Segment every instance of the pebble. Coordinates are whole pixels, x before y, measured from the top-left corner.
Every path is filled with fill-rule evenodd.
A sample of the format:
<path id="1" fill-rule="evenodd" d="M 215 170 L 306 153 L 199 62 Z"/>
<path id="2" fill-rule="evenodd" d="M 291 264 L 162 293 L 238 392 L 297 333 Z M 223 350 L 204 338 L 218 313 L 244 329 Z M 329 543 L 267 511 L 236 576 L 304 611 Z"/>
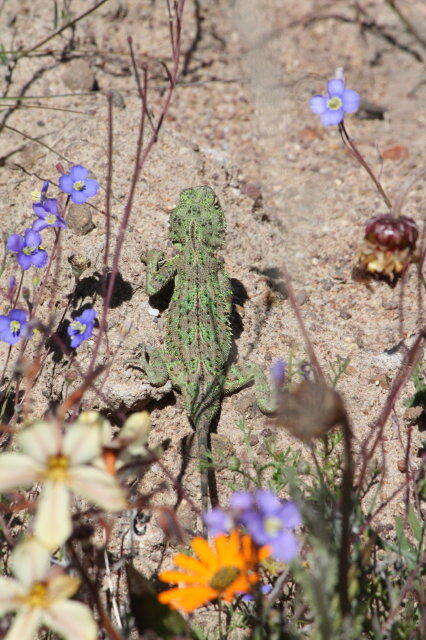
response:
<path id="1" fill-rule="evenodd" d="M 95 81 L 95 77 L 89 63 L 83 59 L 75 59 L 66 65 L 62 78 L 65 86 L 73 91 L 86 92 L 91 91 Z"/>
<path id="2" fill-rule="evenodd" d="M 66 218 L 69 228 L 77 234 L 81 236 L 90 233 L 96 226 L 93 221 L 90 207 L 86 205 L 77 205 L 71 202 L 68 207 Z"/>

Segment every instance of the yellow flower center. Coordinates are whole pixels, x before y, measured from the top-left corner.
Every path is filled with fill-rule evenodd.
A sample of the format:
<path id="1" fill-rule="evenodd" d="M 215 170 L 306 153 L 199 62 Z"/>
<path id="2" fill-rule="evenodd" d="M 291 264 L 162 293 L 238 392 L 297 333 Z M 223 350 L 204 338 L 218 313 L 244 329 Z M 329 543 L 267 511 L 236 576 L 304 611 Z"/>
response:
<path id="1" fill-rule="evenodd" d="M 56 216 L 53 214 L 49 214 L 51 215 L 46 216 L 45 220 L 50 224 L 51 224 L 55 223 L 56 219 Z"/>
<path id="2" fill-rule="evenodd" d="M 45 608 L 49 605 L 48 598 L 48 593 L 46 585 L 42 583 L 35 583 L 33 585 L 28 593 L 20 598 L 21 602 L 31 608 Z"/>
<path id="3" fill-rule="evenodd" d="M 35 247 L 27 246 L 23 248 L 22 251 L 25 255 L 32 255 L 36 250 L 36 248 Z"/>
<path id="4" fill-rule="evenodd" d="M 10 322 L 9 327 L 10 331 L 14 334 L 15 334 L 19 333 L 21 324 L 20 323 L 19 321 L 15 320 L 14 320 Z"/>
<path id="5" fill-rule="evenodd" d="M 240 569 L 234 566 L 225 566 L 216 571 L 212 577 L 210 583 L 210 587 L 220 592 L 223 591 L 231 585 L 236 579 L 240 573 Z"/>
<path id="6" fill-rule="evenodd" d="M 80 180 L 73 183 L 73 187 L 75 190 L 82 191 L 85 189 L 85 185 L 84 181 Z"/>
<path id="7" fill-rule="evenodd" d="M 47 478 L 54 481 L 61 481 L 63 482 L 67 479 L 69 466 L 69 460 L 66 456 L 60 455 L 52 456 L 48 459 L 46 467 L 45 476 Z"/>
<path id="8" fill-rule="evenodd" d="M 278 532 L 282 530 L 283 526 L 281 519 L 277 517 L 272 516 L 267 518 L 266 518 L 263 523 L 265 532 L 269 535 L 274 535 L 278 533 Z"/>
<path id="9" fill-rule="evenodd" d="M 338 110 L 342 105 L 342 101 L 339 97 L 335 96 L 330 99 L 329 99 L 327 103 L 327 107 L 332 110 Z"/>
<path id="10" fill-rule="evenodd" d="M 81 334 L 82 333 L 86 330 L 86 325 L 78 321 L 73 321 L 70 326 L 71 326 L 72 329 Z"/>

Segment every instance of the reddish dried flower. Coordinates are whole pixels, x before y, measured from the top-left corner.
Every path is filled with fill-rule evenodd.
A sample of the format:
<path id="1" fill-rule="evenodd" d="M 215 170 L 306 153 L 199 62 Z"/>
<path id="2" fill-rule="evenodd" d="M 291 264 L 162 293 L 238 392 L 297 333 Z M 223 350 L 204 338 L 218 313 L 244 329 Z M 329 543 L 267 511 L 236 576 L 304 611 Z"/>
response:
<path id="1" fill-rule="evenodd" d="M 386 214 L 373 217 L 367 221 L 365 229 L 365 238 L 359 256 L 362 265 L 368 272 L 381 274 L 388 277 L 392 280 L 396 275 L 400 274 L 409 263 L 418 237 L 418 231 L 415 221 L 411 218 L 404 216 L 396 217 L 390 214 Z"/>
<path id="2" fill-rule="evenodd" d="M 405 216 L 401 216 L 396 218 L 390 214 L 386 214 L 373 217 L 367 221 L 365 231 L 365 239 L 381 247 L 390 250 L 401 250 L 408 247 L 412 249 L 414 248 L 418 235 L 417 225 L 413 219 Z"/>

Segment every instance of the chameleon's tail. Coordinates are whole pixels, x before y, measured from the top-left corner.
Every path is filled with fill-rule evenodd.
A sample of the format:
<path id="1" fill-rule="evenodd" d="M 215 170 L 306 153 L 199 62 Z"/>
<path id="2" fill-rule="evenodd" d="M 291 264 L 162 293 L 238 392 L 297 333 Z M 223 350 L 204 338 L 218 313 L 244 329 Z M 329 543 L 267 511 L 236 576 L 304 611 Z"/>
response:
<path id="1" fill-rule="evenodd" d="M 200 467 L 200 479 L 201 501 L 201 506 L 204 514 L 209 508 L 209 470 L 208 466 L 210 461 L 208 456 L 209 452 L 209 440 L 210 420 L 201 418 L 196 426 L 196 432 L 195 436 L 197 441 L 198 456 Z M 204 520 L 203 522 L 203 533 L 206 534 Z"/>

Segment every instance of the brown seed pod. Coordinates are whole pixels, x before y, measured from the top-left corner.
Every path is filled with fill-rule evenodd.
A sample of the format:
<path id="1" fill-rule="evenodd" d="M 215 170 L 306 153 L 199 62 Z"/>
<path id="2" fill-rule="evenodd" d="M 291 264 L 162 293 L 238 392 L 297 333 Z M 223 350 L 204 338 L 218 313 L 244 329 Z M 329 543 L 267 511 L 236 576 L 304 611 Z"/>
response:
<path id="1" fill-rule="evenodd" d="M 416 223 L 412 218 L 404 216 L 396 217 L 390 214 L 387 214 L 374 217 L 367 221 L 365 229 L 365 239 L 369 242 L 376 245 L 382 249 L 393 250 L 414 249 L 418 236 L 418 231 Z"/>
<path id="2" fill-rule="evenodd" d="M 278 408 L 273 421 L 276 426 L 283 428 L 302 441 L 307 442 L 324 435 L 335 426 L 347 420 L 345 408 L 341 396 L 332 388 L 320 383 L 315 383 L 305 380 L 295 387 L 291 392 L 286 390 L 279 392 L 278 399 Z"/>

